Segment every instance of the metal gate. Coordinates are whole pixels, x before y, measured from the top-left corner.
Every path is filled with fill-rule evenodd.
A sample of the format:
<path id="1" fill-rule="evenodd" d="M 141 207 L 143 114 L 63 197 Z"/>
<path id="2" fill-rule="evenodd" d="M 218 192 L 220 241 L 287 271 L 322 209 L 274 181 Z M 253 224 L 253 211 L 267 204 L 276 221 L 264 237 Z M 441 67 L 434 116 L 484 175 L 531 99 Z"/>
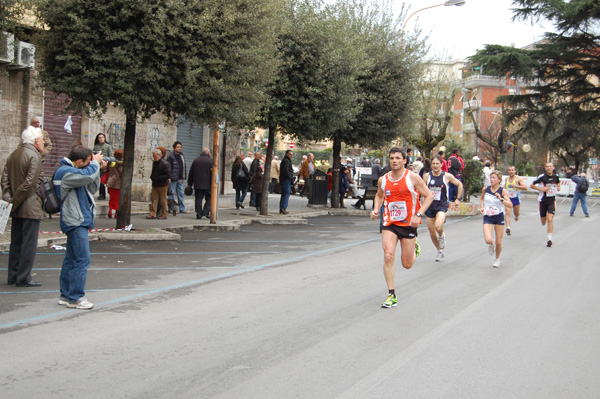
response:
<path id="1" fill-rule="evenodd" d="M 193 122 L 187 121 L 182 117 L 178 117 L 177 136 L 177 141 L 182 142 L 182 151 L 185 157 L 186 163 L 186 168 L 188 175 L 193 160 L 200 155 L 203 147 L 203 140 L 204 130 L 203 125 Z M 172 151 L 172 146 L 168 150 Z"/>

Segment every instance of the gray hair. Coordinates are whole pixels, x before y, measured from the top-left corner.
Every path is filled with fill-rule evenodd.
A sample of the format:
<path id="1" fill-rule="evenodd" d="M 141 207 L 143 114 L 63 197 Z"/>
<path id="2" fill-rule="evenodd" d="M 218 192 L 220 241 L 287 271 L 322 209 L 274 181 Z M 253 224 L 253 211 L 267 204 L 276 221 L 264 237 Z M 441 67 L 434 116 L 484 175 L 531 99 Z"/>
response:
<path id="1" fill-rule="evenodd" d="M 37 128 L 32 126 L 28 126 L 22 133 L 21 137 L 24 144 L 34 144 L 36 139 L 41 138 L 43 137 L 43 133 L 41 128 Z"/>
<path id="2" fill-rule="evenodd" d="M 152 151 L 152 154 L 156 154 L 160 156 L 162 159 L 162 151 L 160 149 L 156 148 Z"/>
<path id="3" fill-rule="evenodd" d="M 375 159 L 374 162 L 376 164 L 380 164 L 380 160 L 379 159 Z"/>

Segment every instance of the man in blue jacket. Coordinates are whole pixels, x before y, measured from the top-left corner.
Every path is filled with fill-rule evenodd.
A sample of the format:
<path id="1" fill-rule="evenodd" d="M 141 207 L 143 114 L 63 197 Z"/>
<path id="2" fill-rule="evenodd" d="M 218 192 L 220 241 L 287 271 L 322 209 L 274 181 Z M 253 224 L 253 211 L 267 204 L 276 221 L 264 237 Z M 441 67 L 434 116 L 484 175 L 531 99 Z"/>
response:
<path id="1" fill-rule="evenodd" d="M 96 209 L 94 195 L 98 190 L 100 183 L 100 167 L 105 165 L 102 153 L 93 154 L 91 149 L 81 146 L 77 146 L 71 150 L 69 155 L 61 160 L 60 165 L 55 173 L 53 182 L 58 195 L 62 203 L 60 217 L 61 230 L 67 235 L 67 248 L 60 276 L 60 292 L 59 305 L 65 305 L 69 308 L 84 309 L 92 309 L 94 305 L 85 298 L 85 287 L 88 268 L 91 262 L 89 247 L 88 230 L 94 227 Z"/>

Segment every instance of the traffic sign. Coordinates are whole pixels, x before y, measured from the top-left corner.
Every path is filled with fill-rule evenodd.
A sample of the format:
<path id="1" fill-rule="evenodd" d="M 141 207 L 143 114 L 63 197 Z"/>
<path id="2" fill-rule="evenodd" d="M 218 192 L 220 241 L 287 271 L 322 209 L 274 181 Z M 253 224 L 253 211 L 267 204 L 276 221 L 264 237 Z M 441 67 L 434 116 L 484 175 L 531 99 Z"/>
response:
<path id="1" fill-rule="evenodd" d="M 292 149 L 293 149 L 295 145 L 292 141 L 290 144 L 289 142 L 289 148 Z"/>

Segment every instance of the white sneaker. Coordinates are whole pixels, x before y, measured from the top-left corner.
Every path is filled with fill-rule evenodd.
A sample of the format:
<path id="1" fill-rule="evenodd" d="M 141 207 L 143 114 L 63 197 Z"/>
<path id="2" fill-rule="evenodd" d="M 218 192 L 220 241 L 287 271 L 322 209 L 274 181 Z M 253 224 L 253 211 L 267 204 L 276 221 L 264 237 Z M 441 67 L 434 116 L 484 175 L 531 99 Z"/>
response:
<path id="1" fill-rule="evenodd" d="M 512 228 L 508 227 L 506 229 L 506 233 L 509 237 L 511 234 L 511 229 Z"/>
<path id="2" fill-rule="evenodd" d="M 66 306 L 68 303 L 68 302 L 67 298 L 66 298 L 62 296 L 60 296 L 58 302 L 58 304 L 62 306 Z"/>
<path id="3" fill-rule="evenodd" d="M 87 310 L 94 308 L 94 304 L 90 302 L 85 298 L 81 298 L 75 303 L 71 303 L 69 302 L 66 304 L 67 308 L 73 308 Z"/>
<path id="4" fill-rule="evenodd" d="M 445 247 L 445 233 L 442 234 L 442 235 L 438 237 L 439 247 L 440 249 L 444 249 Z"/>
<path id="5" fill-rule="evenodd" d="M 498 258 L 493 262 L 493 267 L 498 268 L 500 266 L 500 262 Z"/>
<path id="6" fill-rule="evenodd" d="M 488 248 L 488 254 L 490 255 L 494 255 L 495 251 L 495 246 L 494 244 L 490 244 Z"/>
<path id="7" fill-rule="evenodd" d="M 438 251 L 438 252 L 435 259 L 436 262 L 442 262 L 444 257 L 444 255 L 443 251 Z"/>

